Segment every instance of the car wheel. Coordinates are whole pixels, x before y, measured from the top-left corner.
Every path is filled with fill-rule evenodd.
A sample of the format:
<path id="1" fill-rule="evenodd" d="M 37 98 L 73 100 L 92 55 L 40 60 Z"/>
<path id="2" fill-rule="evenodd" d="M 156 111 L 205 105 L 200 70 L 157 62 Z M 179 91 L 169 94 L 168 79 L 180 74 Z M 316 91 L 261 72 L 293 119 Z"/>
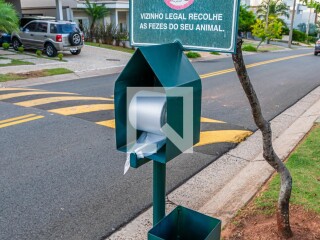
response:
<path id="1" fill-rule="evenodd" d="M 14 37 L 12 41 L 12 45 L 14 49 L 14 50 L 18 51 L 18 48 L 22 45 L 20 41 L 18 40 L 20 39 L 15 38 Z"/>
<path id="2" fill-rule="evenodd" d="M 81 49 L 77 49 L 79 50 L 72 50 L 70 51 L 72 55 L 77 55 L 81 53 Z"/>
<path id="3" fill-rule="evenodd" d="M 318 54 L 318 52 L 314 52 L 314 55 L 317 56 Z"/>
<path id="4" fill-rule="evenodd" d="M 72 46 L 76 46 L 80 45 L 82 41 L 82 38 L 80 34 L 81 33 L 75 32 L 71 33 L 70 33 L 69 37 L 69 41 Z"/>
<path id="5" fill-rule="evenodd" d="M 54 44 L 48 43 L 45 45 L 45 52 L 48 57 L 53 57 L 57 56 L 57 51 L 55 47 L 52 45 Z"/>

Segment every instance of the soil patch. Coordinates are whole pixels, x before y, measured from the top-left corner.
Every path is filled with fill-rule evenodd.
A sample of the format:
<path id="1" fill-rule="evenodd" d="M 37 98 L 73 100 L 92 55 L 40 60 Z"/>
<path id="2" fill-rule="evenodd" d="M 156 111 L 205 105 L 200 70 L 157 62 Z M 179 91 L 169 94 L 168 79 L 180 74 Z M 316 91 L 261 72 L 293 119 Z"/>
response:
<path id="1" fill-rule="evenodd" d="M 276 219 L 276 215 L 274 214 L 270 216 L 263 214 L 255 209 L 249 205 L 246 209 L 241 212 L 238 216 L 233 219 L 233 221 L 226 226 L 222 233 L 222 239 L 227 240 L 278 240 L 283 239 L 278 235 L 277 228 Z M 291 206 L 290 219 L 291 226 L 294 236 L 289 239 L 296 240 L 320 240 L 320 216 L 313 212 L 305 210 L 300 206 Z"/>

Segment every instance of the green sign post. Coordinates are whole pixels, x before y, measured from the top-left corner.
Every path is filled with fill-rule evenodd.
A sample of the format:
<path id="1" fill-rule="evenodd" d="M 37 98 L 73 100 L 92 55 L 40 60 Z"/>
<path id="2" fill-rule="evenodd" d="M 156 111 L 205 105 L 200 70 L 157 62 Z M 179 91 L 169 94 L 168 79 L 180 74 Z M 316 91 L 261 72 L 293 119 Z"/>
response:
<path id="1" fill-rule="evenodd" d="M 143 46 L 154 45 L 179 41 L 185 49 L 189 50 L 210 51 L 225 52 L 234 53 L 236 47 L 237 27 L 240 0 L 156 0 L 130 0 L 130 15 L 130 38 L 132 46 Z"/>

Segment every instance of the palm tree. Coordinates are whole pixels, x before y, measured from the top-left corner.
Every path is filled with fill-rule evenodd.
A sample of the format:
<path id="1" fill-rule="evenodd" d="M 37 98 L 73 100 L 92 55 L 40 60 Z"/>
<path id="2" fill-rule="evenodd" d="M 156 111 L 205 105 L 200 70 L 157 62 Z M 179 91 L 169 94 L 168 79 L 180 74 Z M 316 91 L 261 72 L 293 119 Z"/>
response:
<path id="1" fill-rule="evenodd" d="M 0 0 L 0 33 L 3 32 L 10 33 L 19 29 L 19 20 L 18 15 L 14 8 L 12 4 L 8 3 L 5 3 L 4 0 Z"/>
<path id="2" fill-rule="evenodd" d="M 95 25 L 96 21 L 102 19 L 109 14 L 109 10 L 106 8 L 104 4 L 100 5 L 95 4 L 97 3 L 90 3 L 90 1 L 88 0 L 86 0 L 85 4 L 86 8 L 85 10 L 88 15 L 92 18 L 92 21 L 90 27 L 90 31 L 92 35 Z"/>
<path id="3" fill-rule="evenodd" d="M 307 36 L 309 35 L 310 27 L 310 20 L 312 12 L 312 9 L 314 9 L 316 17 L 316 21 L 314 22 L 317 22 L 317 18 L 320 8 L 320 3 L 314 0 L 302 0 L 303 3 L 309 8 L 310 8 L 309 16 L 307 26 L 306 32 Z"/>
<path id="4" fill-rule="evenodd" d="M 290 14 L 289 13 L 290 9 L 288 5 L 286 4 L 281 0 L 264 0 L 261 5 L 258 6 L 257 13 L 257 17 L 259 18 L 267 21 L 269 16 L 272 16 L 277 18 L 281 16 L 283 16 L 287 18 L 289 18 Z"/>

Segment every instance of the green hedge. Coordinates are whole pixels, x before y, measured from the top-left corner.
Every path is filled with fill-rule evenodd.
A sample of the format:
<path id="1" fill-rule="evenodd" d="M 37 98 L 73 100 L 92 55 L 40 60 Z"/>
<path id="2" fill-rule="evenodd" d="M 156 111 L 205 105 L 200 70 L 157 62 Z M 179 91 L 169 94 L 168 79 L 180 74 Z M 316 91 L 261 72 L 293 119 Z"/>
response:
<path id="1" fill-rule="evenodd" d="M 293 31 L 293 38 L 292 36 L 293 41 L 304 42 L 307 40 L 307 35 L 305 33 L 295 29 Z"/>

